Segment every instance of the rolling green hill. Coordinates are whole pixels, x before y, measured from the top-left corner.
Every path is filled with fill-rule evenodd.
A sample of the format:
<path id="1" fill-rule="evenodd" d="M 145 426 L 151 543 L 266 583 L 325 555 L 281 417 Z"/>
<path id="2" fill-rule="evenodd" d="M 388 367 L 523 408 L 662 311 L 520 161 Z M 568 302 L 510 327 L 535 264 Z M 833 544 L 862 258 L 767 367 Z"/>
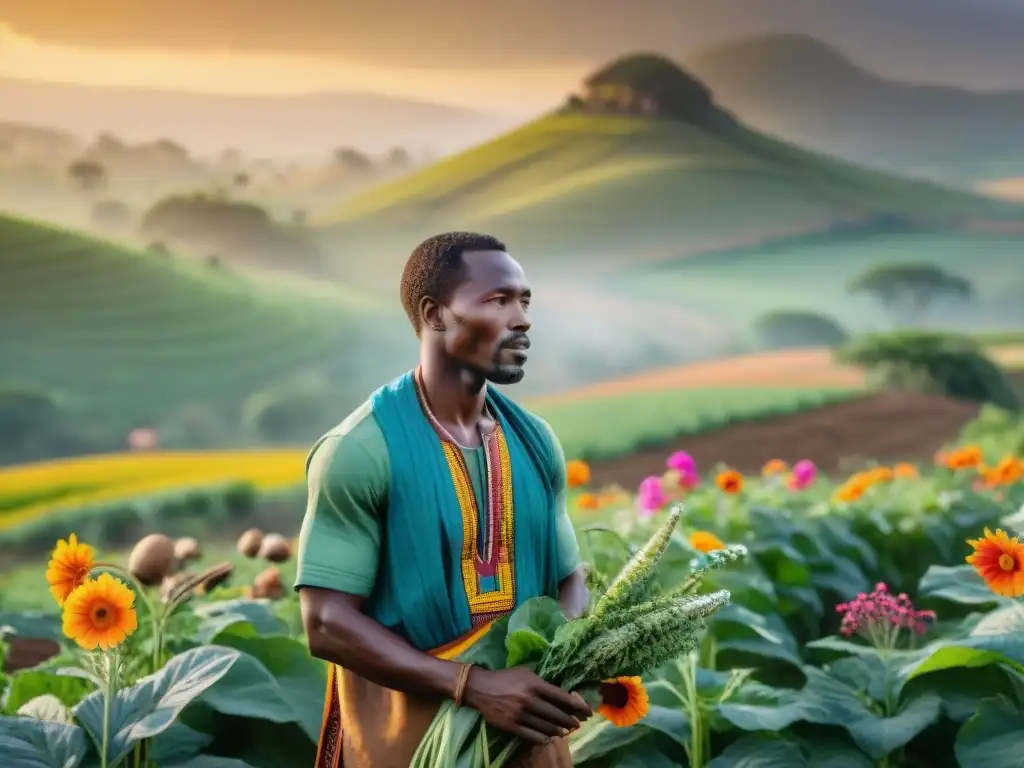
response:
<path id="1" fill-rule="evenodd" d="M 862 169 L 784 144 L 737 125 L 714 128 L 679 120 L 563 112 L 547 116 L 485 144 L 367 192 L 322 215 L 317 223 L 355 252 L 368 244 L 402 259 L 417 238 L 448 228 L 480 228 L 505 237 L 517 254 L 542 253 L 551 258 L 585 253 L 593 265 L 603 258 L 621 264 L 623 248 L 635 259 L 749 244 L 772 238 L 859 224 L 883 217 L 921 226 L 948 226 L 969 218 L 1021 217 L 1024 208 Z M 357 259 L 349 259 L 345 268 L 358 271 Z"/>
<path id="2" fill-rule="evenodd" d="M 308 294 L 280 282 L 255 281 L 204 264 L 150 252 L 138 252 L 24 220 L 0 217 L 0 391 L 31 391 L 54 396 L 70 410 L 97 419 L 107 427 L 148 425 L 189 405 L 237 408 L 246 397 L 315 366 L 327 367 L 356 342 L 353 314 L 372 319 L 378 311 L 376 305 L 339 290 Z"/>

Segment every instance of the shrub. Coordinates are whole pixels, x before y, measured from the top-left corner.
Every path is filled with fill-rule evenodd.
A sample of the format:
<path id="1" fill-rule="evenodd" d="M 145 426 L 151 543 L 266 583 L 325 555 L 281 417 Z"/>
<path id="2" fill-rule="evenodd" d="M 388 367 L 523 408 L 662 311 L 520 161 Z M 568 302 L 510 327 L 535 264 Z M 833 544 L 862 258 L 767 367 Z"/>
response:
<path id="1" fill-rule="evenodd" d="M 807 346 L 823 346 L 834 347 L 845 343 L 849 337 L 847 333 L 833 318 L 812 311 L 796 310 L 778 310 L 761 315 L 755 323 L 755 328 L 760 344 L 770 348 L 787 348 Z"/>
<path id="2" fill-rule="evenodd" d="M 1019 398 L 1003 371 L 988 357 L 981 346 L 971 338 L 943 333 L 910 331 L 887 334 L 874 334 L 855 339 L 838 350 L 835 357 L 841 362 L 866 368 L 874 380 L 886 386 L 943 394 L 957 399 L 991 403 L 1013 412 L 1020 408 Z"/>

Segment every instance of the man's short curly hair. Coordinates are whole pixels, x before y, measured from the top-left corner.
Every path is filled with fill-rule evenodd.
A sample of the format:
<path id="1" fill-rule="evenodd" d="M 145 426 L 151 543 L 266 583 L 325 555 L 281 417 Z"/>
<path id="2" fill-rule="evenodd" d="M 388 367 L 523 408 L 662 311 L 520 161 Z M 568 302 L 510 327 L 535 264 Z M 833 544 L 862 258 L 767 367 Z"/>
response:
<path id="1" fill-rule="evenodd" d="M 430 237 L 415 248 L 409 258 L 403 271 L 400 290 L 402 304 L 418 336 L 421 332 L 419 310 L 422 299 L 427 296 L 444 303 L 463 279 L 463 253 L 469 251 L 507 251 L 506 245 L 491 235 L 471 232 L 449 232 Z"/>

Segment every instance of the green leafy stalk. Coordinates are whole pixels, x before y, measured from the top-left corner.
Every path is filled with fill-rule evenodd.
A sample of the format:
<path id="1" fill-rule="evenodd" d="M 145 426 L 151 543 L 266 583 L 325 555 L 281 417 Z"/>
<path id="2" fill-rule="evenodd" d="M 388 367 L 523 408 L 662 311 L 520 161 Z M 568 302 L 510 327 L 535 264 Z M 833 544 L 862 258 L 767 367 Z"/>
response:
<path id="1" fill-rule="evenodd" d="M 696 561 L 697 565 L 691 573 L 673 593 L 677 595 L 689 594 L 696 590 L 706 576 L 712 571 L 732 564 L 747 557 L 748 551 L 744 545 L 735 545 L 725 549 L 712 551 L 703 555 Z"/>
<path id="2" fill-rule="evenodd" d="M 671 507 L 665 522 L 644 546 L 630 560 L 623 568 L 596 605 L 591 615 L 593 619 L 599 621 L 603 615 L 618 606 L 628 603 L 631 597 L 642 590 L 654 576 L 656 566 L 666 551 L 673 532 L 682 516 L 683 507 L 680 503 Z"/>

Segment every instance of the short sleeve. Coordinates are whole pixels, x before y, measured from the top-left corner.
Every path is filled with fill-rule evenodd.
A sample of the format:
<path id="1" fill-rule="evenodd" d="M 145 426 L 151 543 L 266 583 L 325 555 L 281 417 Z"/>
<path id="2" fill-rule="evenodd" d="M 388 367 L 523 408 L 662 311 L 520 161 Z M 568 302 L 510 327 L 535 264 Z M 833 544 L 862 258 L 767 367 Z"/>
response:
<path id="1" fill-rule="evenodd" d="M 380 511 L 386 508 L 388 470 L 386 453 L 381 455 L 375 442 L 356 433 L 364 426 L 360 423 L 350 433 L 329 435 L 314 449 L 308 463 L 307 474 L 308 500 L 299 538 L 298 569 L 295 587 L 316 587 L 368 597 L 376 581 L 381 540 Z M 368 428 L 377 428 L 371 416 Z"/>
<path id="2" fill-rule="evenodd" d="M 567 509 L 567 476 L 564 453 L 557 437 L 546 421 L 540 420 L 551 441 L 551 454 L 553 458 L 553 465 L 551 469 L 553 486 L 555 491 L 556 535 L 557 547 L 557 574 L 560 582 L 569 576 L 578 567 L 580 560 L 580 552 L 575 530 Z"/>

